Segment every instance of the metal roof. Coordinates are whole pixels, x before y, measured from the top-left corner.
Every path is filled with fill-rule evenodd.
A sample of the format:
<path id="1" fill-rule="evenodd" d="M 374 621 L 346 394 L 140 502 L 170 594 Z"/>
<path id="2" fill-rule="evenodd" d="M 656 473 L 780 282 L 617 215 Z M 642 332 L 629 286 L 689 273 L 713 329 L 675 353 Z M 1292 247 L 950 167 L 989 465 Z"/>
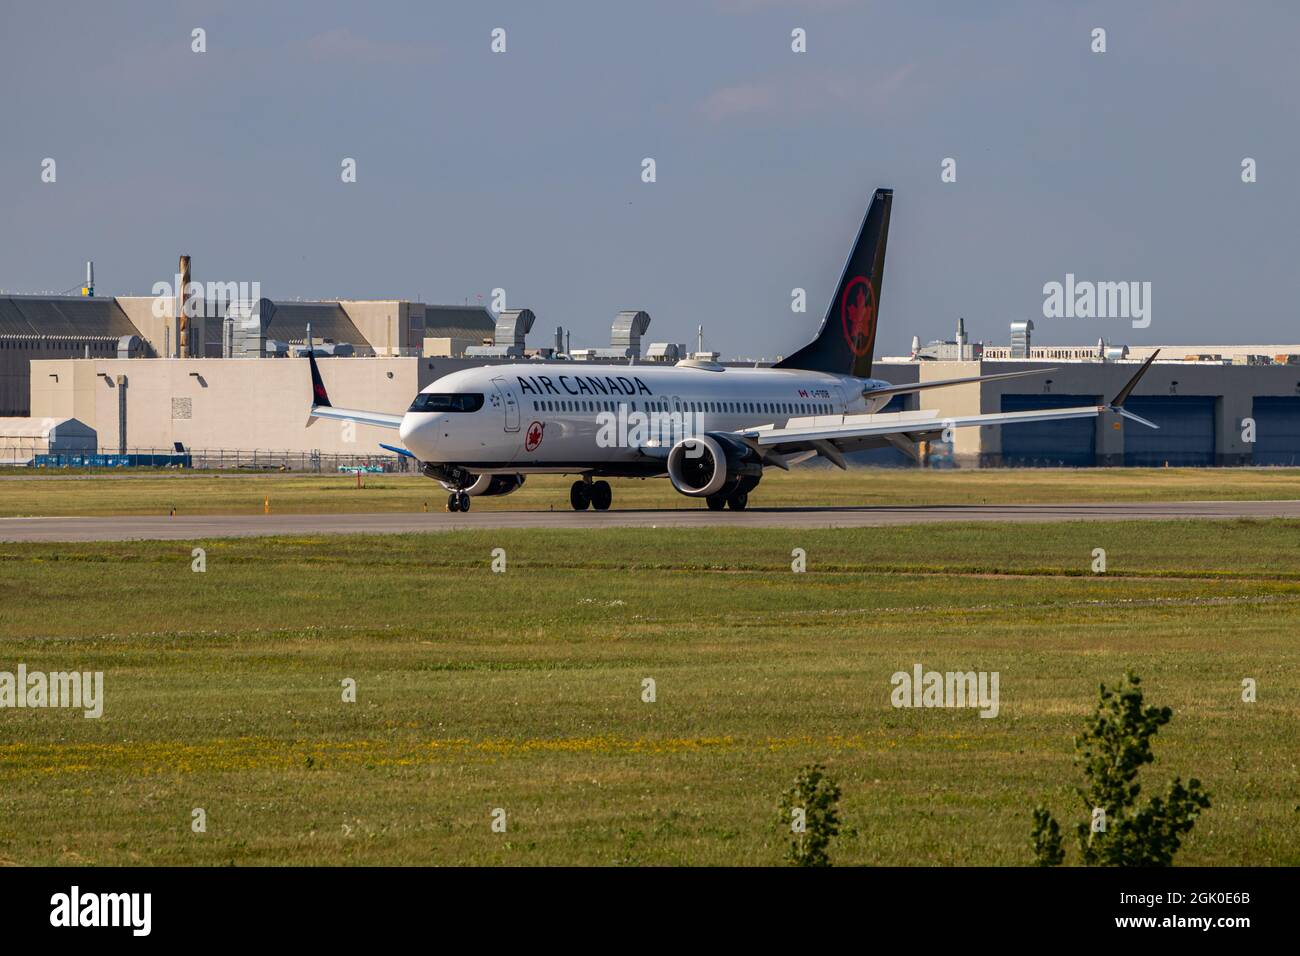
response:
<path id="1" fill-rule="evenodd" d="M 360 348 L 368 348 L 370 344 L 358 329 L 338 302 L 313 302 L 284 301 L 272 303 L 273 308 L 265 327 L 267 337 L 286 342 L 305 342 L 307 325 L 311 325 L 312 339 L 317 342 L 328 340 L 335 342 L 348 342 Z"/>
<path id="2" fill-rule="evenodd" d="M 126 335 L 140 335 L 139 331 L 114 299 L 71 296 L 34 296 L 8 295 L 0 297 L 0 334 L 11 335 L 86 337 L 118 337 Z"/>
<path id="3" fill-rule="evenodd" d="M 425 338 L 467 338 L 480 339 L 494 335 L 496 322 L 488 310 L 480 306 L 461 306 L 425 305 Z"/>
<path id="4" fill-rule="evenodd" d="M 320 344 L 325 341 L 352 343 L 359 350 L 370 353 L 370 345 L 337 301 L 274 301 L 264 298 L 253 302 L 231 302 L 229 309 L 251 311 L 261 315 L 261 333 L 268 338 L 291 343 L 305 343 L 307 327 L 310 323 L 313 342 Z M 208 321 L 206 339 L 208 344 L 220 344 L 222 332 L 220 321 Z"/>
<path id="5" fill-rule="evenodd" d="M 98 337 L 103 339 L 142 334 L 112 297 L 17 295 L 0 295 L 0 336 Z M 338 301 L 274 301 L 263 299 L 258 304 L 262 312 L 264 334 L 270 338 L 290 342 L 305 342 L 307 323 L 311 324 L 313 340 L 318 341 L 350 342 L 362 350 L 370 350 L 370 345 Z M 430 337 L 450 337 L 480 339 L 493 336 L 497 323 L 491 313 L 481 306 L 425 305 L 425 336 Z M 221 320 L 206 322 L 206 344 L 219 346 L 222 340 Z"/>

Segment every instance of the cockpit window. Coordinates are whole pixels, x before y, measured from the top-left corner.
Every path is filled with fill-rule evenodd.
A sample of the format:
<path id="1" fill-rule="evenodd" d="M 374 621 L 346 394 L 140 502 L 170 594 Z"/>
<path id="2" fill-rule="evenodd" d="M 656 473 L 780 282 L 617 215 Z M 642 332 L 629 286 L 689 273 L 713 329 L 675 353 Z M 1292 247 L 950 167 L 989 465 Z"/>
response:
<path id="1" fill-rule="evenodd" d="M 420 393 L 409 408 L 411 412 L 445 413 L 450 412 L 474 412 L 482 408 L 484 403 L 484 395 L 480 393 Z"/>

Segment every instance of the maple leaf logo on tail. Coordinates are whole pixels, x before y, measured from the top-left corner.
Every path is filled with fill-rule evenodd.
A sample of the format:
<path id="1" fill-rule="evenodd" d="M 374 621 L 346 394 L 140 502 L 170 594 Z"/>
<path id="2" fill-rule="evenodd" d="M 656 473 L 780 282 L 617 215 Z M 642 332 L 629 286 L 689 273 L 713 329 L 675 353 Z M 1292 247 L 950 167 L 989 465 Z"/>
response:
<path id="1" fill-rule="evenodd" d="M 874 344 L 877 318 L 877 309 L 875 293 L 869 278 L 857 275 L 845 287 L 841 304 L 841 314 L 845 341 L 856 356 L 862 356 L 870 352 Z"/>

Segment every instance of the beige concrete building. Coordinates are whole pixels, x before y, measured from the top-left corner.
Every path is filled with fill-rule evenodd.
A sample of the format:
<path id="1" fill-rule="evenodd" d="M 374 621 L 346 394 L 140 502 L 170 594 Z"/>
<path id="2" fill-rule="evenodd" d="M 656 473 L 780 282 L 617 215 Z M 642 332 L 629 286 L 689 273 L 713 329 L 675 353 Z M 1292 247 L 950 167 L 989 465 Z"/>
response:
<path id="1" fill-rule="evenodd" d="M 34 417 L 73 417 L 96 429 L 103 451 L 170 450 L 179 442 L 187 450 L 252 450 L 312 452 L 335 455 L 384 454 L 378 442 L 393 443 L 396 437 L 391 430 L 323 420 L 308 424 L 307 413 L 311 395 L 308 363 L 300 359 L 158 359 L 50 360 L 35 362 L 31 402 Z M 353 407 L 402 412 L 437 373 L 436 364 L 420 358 L 352 358 L 319 358 L 325 384 L 336 402 Z"/>
<path id="2" fill-rule="evenodd" d="M 30 363 L 34 360 L 82 357 L 115 357 L 123 348 L 132 355 L 144 354 L 144 344 L 127 313 L 116 300 L 61 296 L 30 296 L 0 295 L 0 416 L 23 416 L 29 414 Z"/>

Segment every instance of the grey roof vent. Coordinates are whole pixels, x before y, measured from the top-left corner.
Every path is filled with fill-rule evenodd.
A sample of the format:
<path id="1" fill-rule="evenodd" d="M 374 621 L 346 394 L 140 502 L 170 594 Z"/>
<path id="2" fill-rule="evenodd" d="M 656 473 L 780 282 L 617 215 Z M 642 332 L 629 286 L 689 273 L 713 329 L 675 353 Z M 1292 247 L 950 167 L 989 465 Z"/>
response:
<path id="1" fill-rule="evenodd" d="M 535 320 L 535 315 L 529 308 L 518 310 L 503 310 L 496 319 L 494 339 L 494 344 L 499 347 L 514 347 L 520 350 L 524 348 L 526 335 L 530 332 Z"/>
<path id="2" fill-rule="evenodd" d="M 611 331 L 611 349 L 627 349 L 630 354 L 641 355 L 641 336 L 645 334 L 651 321 L 649 314 L 640 310 L 626 310 L 618 313 L 614 320 Z"/>

